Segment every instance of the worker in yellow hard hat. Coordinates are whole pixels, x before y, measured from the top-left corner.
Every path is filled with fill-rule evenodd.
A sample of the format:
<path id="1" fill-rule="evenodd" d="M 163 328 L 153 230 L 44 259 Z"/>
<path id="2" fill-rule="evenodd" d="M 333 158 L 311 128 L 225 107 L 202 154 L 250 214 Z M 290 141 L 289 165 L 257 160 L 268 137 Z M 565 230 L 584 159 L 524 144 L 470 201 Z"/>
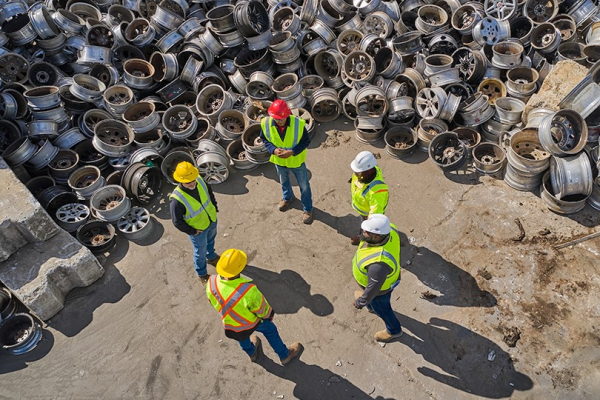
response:
<path id="1" fill-rule="evenodd" d="M 217 232 L 217 202 L 210 186 L 205 183 L 196 167 L 185 161 L 178 164 L 173 175 L 174 180 L 180 183 L 170 195 L 170 209 L 172 221 L 176 228 L 189 235 L 191 241 L 194 247 L 194 264 L 196 272 L 200 278 L 203 285 L 208 281 L 207 262 L 215 265 L 219 258 L 215 250 L 215 240 Z"/>
<path id="2" fill-rule="evenodd" d="M 227 337 L 238 341 L 243 350 L 247 353 L 252 362 L 256 362 L 260 353 L 260 339 L 255 335 L 251 335 L 255 331 L 263 333 L 272 348 L 279 357 L 283 365 L 287 364 L 300 353 L 301 344 L 297 342 L 288 347 L 283 342 L 273 321 L 274 312 L 264 296 L 251 280 L 240 276 L 247 263 L 247 256 L 243 251 L 235 249 L 229 249 L 223 252 L 216 266 L 217 275 L 212 275 L 206 289 L 207 297 L 215 309 L 220 313 Z"/>

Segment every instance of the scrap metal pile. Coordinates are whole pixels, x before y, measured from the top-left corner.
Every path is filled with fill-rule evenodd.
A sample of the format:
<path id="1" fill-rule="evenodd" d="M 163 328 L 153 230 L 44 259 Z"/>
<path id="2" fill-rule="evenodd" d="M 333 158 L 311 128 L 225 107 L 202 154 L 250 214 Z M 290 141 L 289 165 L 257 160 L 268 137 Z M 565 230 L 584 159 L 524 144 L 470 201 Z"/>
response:
<path id="1" fill-rule="evenodd" d="M 470 161 L 479 173 L 502 176 L 510 186 L 520 190 L 541 189 L 544 200 L 552 210 L 564 213 L 579 211 L 587 202 L 600 210 L 600 181 L 597 177 L 600 89 L 598 68 L 591 68 L 589 76 L 566 97 L 558 110 L 532 109 L 522 121 L 526 101 L 533 95 L 558 61 L 572 60 L 589 67 L 600 57 L 600 16 L 593 0 L 491 0 L 463 3 L 453 0 L 387 2 L 379 0 L 238 1 L 130 0 L 48 0 L 44 3 L 0 2 L 0 153 L 57 222 L 95 252 L 102 252 L 114 243 L 115 227 L 126 239 L 144 239 L 153 230 L 149 211 L 144 207 L 159 193 L 163 174 L 171 183 L 174 168 L 182 159 L 196 164 L 207 183 L 216 184 L 226 181 L 232 168 L 244 171 L 268 162 L 270 156 L 260 138 L 260 121 L 274 98 L 285 100 L 313 134 L 317 122 L 330 122 L 343 115 L 353 121 L 358 141 L 369 143 L 385 140 L 388 155 L 402 159 L 421 149 L 444 171 L 457 170 Z"/>

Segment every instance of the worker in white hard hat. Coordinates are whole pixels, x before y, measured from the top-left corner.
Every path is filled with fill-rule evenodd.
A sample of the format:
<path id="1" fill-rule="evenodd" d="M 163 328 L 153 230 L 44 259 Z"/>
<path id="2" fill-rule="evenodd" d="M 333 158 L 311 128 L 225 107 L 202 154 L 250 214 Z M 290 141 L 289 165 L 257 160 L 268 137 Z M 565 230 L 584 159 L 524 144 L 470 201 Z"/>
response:
<path id="1" fill-rule="evenodd" d="M 362 289 L 355 291 L 354 307 L 358 309 L 367 308 L 369 312 L 376 314 L 384 321 L 386 329 L 375 333 L 374 338 L 380 342 L 388 342 L 402 336 L 402 327 L 391 306 L 391 292 L 399 284 L 401 272 L 400 263 L 400 238 L 396 228 L 384 214 L 373 214 L 361 224 L 362 232 L 360 244 L 353 259 L 353 276 Z"/>
<path id="2" fill-rule="evenodd" d="M 370 151 L 361 151 L 349 165 L 354 173 L 351 180 L 351 186 L 352 206 L 365 221 L 370 215 L 377 214 L 384 214 L 386 210 L 389 198 L 388 187 L 384 182 L 381 169 L 377 165 L 376 159 Z M 359 241 L 359 234 L 351 238 L 352 245 L 358 245 Z"/>

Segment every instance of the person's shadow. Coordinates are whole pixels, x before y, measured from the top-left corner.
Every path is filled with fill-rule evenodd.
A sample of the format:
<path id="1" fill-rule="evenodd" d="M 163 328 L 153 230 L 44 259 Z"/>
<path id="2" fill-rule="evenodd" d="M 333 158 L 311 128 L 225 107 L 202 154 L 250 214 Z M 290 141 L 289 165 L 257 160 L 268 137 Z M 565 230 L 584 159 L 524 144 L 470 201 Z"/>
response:
<path id="1" fill-rule="evenodd" d="M 317 365 L 309 365 L 300 360 L 301 355 L 296 359 L 285 366 L 280 365 L 272 360 L 261 354 L 258 360 L 258 364 L 263 367 L 266 371 L 276 376 L 294 382 L 296 385 L 293 392 L 295 398 L 303 400 L 324 400 L 343 399 L 372 400 L 373 398 L 354 385 L 349 381 L 343 377 L 327 369 L 322 368 Z M 375 400 L 387 400 L 379 395 Z"/>
<path id="2" fill-rule="evenodd" d="M 492 307 L 497 304 L 497 300 L 490 292 L 481 289 L 473 276 L 456 265 L 446 260 L 442 256 L 423 247 L 412 246 L 406 234 L 399 232 L 401 243 L 401 263 L 404 269 L 412 273 L 424 284 L 430 288 L 441 293 L 441 296 L 434 293 L 426 293 L 423 297 L 427 300 L 438 305 L 450 305 L 460 307 Z"/>
<path id="3" fill-rule="evenodd" d="M 489 398 L 500 398 L 511 397 L 515 390 L 522 391 L 530 390 L 533 386 L 532 380 L 526 375 L 520 372 L 516 371 L 509 354 L 503 350 L 494 342 L 456 323 L 443 319 L 433 318 L 426 324 L 406 316 L 396 313 L 404 329 L 404 334 L 397 340 L 421 355 L 425 361 L 435 365 L 446 373 L 440 373 L 428 367 L 422 367 L 416 368 L 420 373 L 439 382 L 474 395 Z"/>
<path id="4" fill-rule="evenodd" d="M 332 304 L 326 297 L 321 294 L 311 294 L 311 287 L 300 274 L 291 270 L 284 270 L 278 273 L 248 265 L 244 269 L 243 274 L 252 279 L 259 289 L 265 296 L 277 314 L 292 314 L 296 313 L 303 307 L 310 309 L 316 316 L 324 316 L 332 314 L 334 308 Z"/>
<path id="5" fill-rule="evenodd" d="M 356 214 L 348 214 L 342 217 L 335 216 L 326 211 L 314 206 L 313 211 L 314 220 L 319 221 L 327 225 L 338 232 L 337 233 L 350 238 L 360 233 L 360 229 L 362 218 Z"/>

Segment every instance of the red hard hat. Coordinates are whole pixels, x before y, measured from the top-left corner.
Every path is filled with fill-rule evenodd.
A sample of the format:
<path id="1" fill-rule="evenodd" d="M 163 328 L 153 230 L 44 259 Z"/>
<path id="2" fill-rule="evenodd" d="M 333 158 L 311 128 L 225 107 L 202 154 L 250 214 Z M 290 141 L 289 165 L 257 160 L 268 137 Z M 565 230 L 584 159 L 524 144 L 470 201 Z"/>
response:
<path id="1" fill-rule="evenodd" d="M 276 99 L 268 109 L 268 114 L 272 117 L 276 119 L 285 119 L 291 114 L 291 110 L 285 101 L 280 99 Z"/>

